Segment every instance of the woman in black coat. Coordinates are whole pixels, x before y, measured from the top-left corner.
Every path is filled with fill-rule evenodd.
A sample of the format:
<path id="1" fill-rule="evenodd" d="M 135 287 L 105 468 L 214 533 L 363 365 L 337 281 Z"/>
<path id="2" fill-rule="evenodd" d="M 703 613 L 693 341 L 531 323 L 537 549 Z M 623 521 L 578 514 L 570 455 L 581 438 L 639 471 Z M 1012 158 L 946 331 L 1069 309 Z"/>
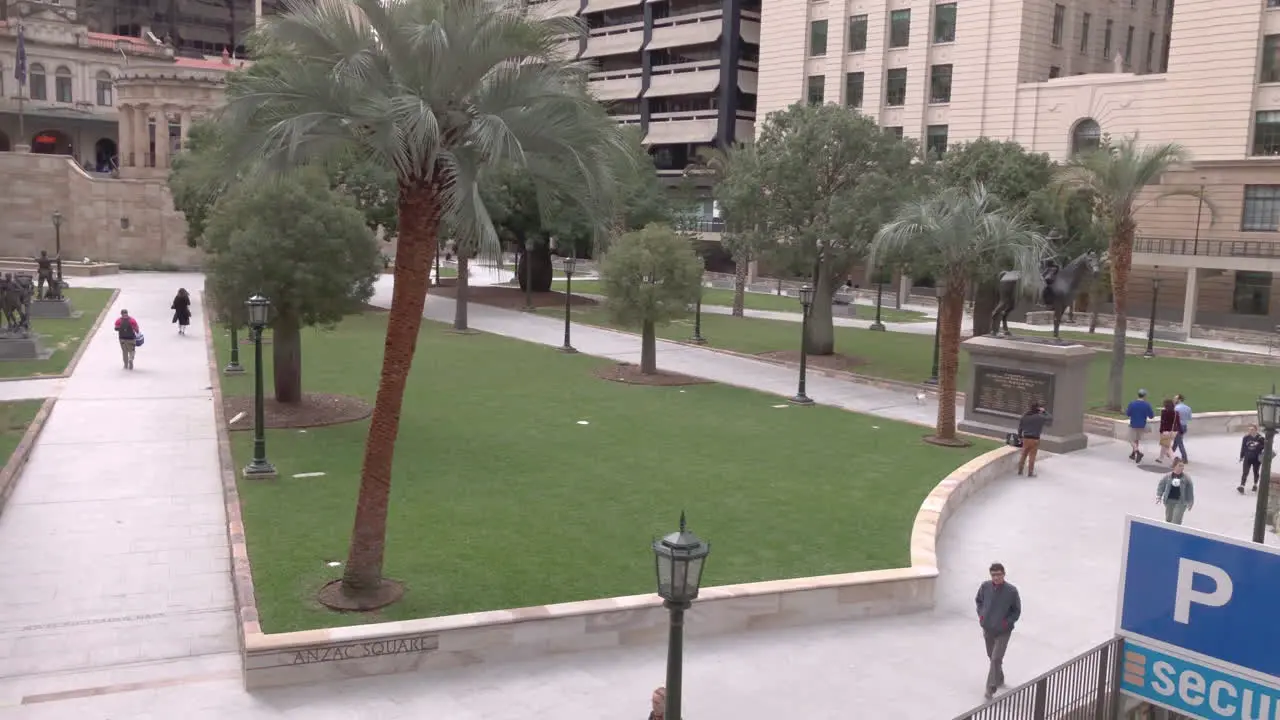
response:
<path id="1" fill-rule="evenodd" d="M 189 294 L 185 289 L 180 288 L 171 305 L 171 308 L 174 312 L 172 322 L 179 324 L 179 333 L 185 336 L 185 331 L 191 320 L 191 302 Z"/>

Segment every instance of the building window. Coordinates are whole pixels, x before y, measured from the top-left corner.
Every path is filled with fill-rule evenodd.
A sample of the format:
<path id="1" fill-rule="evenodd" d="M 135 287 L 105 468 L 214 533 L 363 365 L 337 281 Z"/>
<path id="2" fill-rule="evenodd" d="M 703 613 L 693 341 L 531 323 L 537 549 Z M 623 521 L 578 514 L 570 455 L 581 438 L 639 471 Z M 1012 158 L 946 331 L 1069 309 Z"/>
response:
<path id="1" fill-rule="evenodd" d="M 1271 292 L 1272 276 L 1270 272 L 1236 271 L 1232 305 L 1232 311 L 1237 314 L 1254 315 L 1268 315 Z"/>
<path id="2" fill-rule="evenodd" d="M 1083 13 L 1081 21 L 1081 30 L 1079 50 L 1080 54 L 1087 54 L 1088 50 L 1090 25 L 1091 16 L 1090 13 Z"/>
<path id="3" fill-rule="evenodd" d="M 857 15 L 849 18 L 848 37 L 849 35 L 848 44 L 849 52 L 862 52 L 866 50 L 867 44 L 868 15 Z"/>
<path id="4" fill-rule="evenodd" d="M 846 74 L 845 95 L 845 104 L 850 107 L 855 108 L 861 108 L 863 104 L 864 86 L 864 72 L 852 72 Z"/>
<path id="5" fill-rule="evenodd" d="M 1159 0 L 1152 0 L 1151 7 L 1151 14 L 1156 17 L 1159 13 Z"/>
<path id="6" fill-rule="evenodd" d="M 1144 72 L 1148 73 L 1152 72 L 1152 68 L 1154 49 L 1156 38 L 1155 32 L 1149 32 L 1148 35 L 1146 52 L 1144 64 Z"/>
<path id="7" fill-rule="evenodd" d="M 935 5 L 934 43 L 948 43 L 955 42 L 957 13 L 957 3 L 947 3 Z"/>
<path id="8" fill-rule="evenodd" d="M 1280 0 L 1267 0 L 1266 7 L 1269 8 L 1280 8 Z"/>
<path id="9" fill-rule="evenodd" d="M 1077 123 L 1071 134 L 1071 153 L 1076 154 L 1092 151 L 1100 147 L 1101 139 L 1101 129 L 1097 122 L 1089 118 L 1085 118 Z"/>
<path id="10" fill-rule="evenodd" d="M 828 21 L 824 19 L 811 22 L 810 26 L 809 47 L 809 57 L 815 57 L 825 56 L 827 50 L 828 28 Z"/>
<path id="11" fill-rule="evenodd" d="M 1123 60 L 1124 64 L 1126 67 L 1131 64 L 1133 43 L 1135 30 L 1134 26 L 1130 25 L 1127 30 Z"/>
<path id="12" fill-rule="evenodd" d="M 907 69 L 903 68 L 898 68 L 894 69 L 889 69 L 886 74 L 885 106 L 901 106 L 905 104 L 907 77 Z"/>
<path id="13" fill-rule="evenodd" d="M 1251 232 L 1280 232 L 1280 185 L 1246 185 L 1244 189 L 1241 230 Z"/>
<path id="14" fill-rule="evenodd" d="M 810 105 L 820 105 L 824 103 L 825 81 L 825 76 L 821 75 L 809 76 L 807 80 L 807 100 Z"/>
<path id="15" fill-rule="evenodd" d="M 1055 4 L 1054 11 L 1051 44 L 1056 47 L 1061 47 L 1062 43 L 1065 21 L 1066 7 L 1061 4 Z"/>
<path id="16" fill-rule="evenodd" d="M 1113 29 L 1113 21 L 1109 18 L 1106 22 L 1104 32 L 1104 38 L 1102 50 L 1102 57 L 1105 59 L 1110 59 Z"/>
<path id="17" fill-rule="evenodd" d="M 1280 155 L 1280 111 L 1260 111 L 1255 114 L 1254 135 L 1252 155 L 1257 156 L 1273 156 Z"/>
<path id="18" fill-rule="evenodd" d="M 55 98 L 58 103 L 73 103 L 72 82 L 71 71 L 65 67 L 58 67 L 55 73 Z"/>
<path id="19" fill-rule="evenodd" d="M 947 151 L 948 125 L 929 125 L 926 129 L 926 149 L 930 154 L 942 155 Z"/>
<path id="20" fill-rule="evenodd" d="M 28 90 L 30 99 L 35 100 L 47 100 L 47 82 L 45 70 L 42 64 L 37 63 L 29 65 L 28 72 Z"/>
<path id="21" fill-rule="evenodd" d="M 1261 68 L 1260 82 L 1265 83 L 1280 82 L 1280 58 L 1280 35 L 1266 35 L 1264 39 Z"/>
<path id="22" fill-rule="evenodd" d="M 889 47 L 894 48 L 907 47 L 909 43 L 911 12 L 908 8 L 901 10 L 895 10 L 890 13 L 890 30 Z"/>
<path id="23" fill-rule="evenodd" d="M 110 74 L 105 70 L 97 73 L 96 87 L 97 97 L 97 104 L 101 106 L 111 106 L 113 103 L 113 83 Z"/>
<path id="24" fill-rule="evenodd" d="M 1049 71 L 1049 79 L 1053 79 L 1061 77 L 1061 68 L 1058 66 L 1050 66 Z"/>
<path id="25" fill-rule="evenodd" d="M 897 138 L 902 139 L 904 135 L 904 130 L 902 126 L 888 126 L 883 128 L 884 132 Z"/>
<path id="26" fill-rule="evenodd" d="M 1162 49 L 1160 72 L 1164 73 L 1168 71 L 1168 64 L 1170 55 L 1171 43 L 1171 34 L 1167 33 L 1163 37 L 1164 43 Z"/>
<path id="27" fill-rule="evenodd" d="M 940 64 L 931 66 L 930 73 L 930 103 L 949 103 L 951 99 L 953 68 L 952 64 Z"/>

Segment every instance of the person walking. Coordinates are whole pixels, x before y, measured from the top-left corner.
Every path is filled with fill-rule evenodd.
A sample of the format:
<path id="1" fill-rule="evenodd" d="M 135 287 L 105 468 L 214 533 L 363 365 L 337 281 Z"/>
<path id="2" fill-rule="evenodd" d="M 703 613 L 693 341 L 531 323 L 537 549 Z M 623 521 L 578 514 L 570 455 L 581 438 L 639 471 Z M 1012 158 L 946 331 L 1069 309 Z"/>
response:
<path id="1" fill-rule="evenodd" d="M 1175 408 L 1174 399 L 1166 398 L 1163 402 L 1160 415 L 1159 428 L 1160 435 L 1159 440 L 1160 451 L 1156 462 L 1163 463 L 1166 458 L 1171 459 L 1175 456 L 1172 449 L 1176 437 L 1181 433 L 1180 418 Z"/>
<path id="2" fill-rule="evenodd" d="M 1129 439 L 1131 446 L 1131 452 L 1128 459 L 1140 464 L 1144 456 L 1140 447 L 1142 438 L 1146 431 L 1147 421 L 1155 417 L 1154 409 L 1146 399 L 1147 393 L 1145 389 L 1140 389 L 1135 399 L 1128 404 L 1125 414 L 1129 421 Z"/>
<path id="3" fill-rule="evenodd" d="M 981 583 L 975 598 L 976 609 L 985 644 L 989 664 L 985 685 L 985 699 L 990 700 L 999 688 L 1005 686 L 1003 660 L 1014 628 L 1021 615 L 1021 603 L 1017 587 L 1006 581 L 1004 565 L 996 561 L 989 566 L 990 579 Z"/>
<path id="4" fill-rule="evenodd" d="M 1175 409 L 1179 418 L 1181 430 L 1175 437 L 1171 450 L 1178 452 L 1184 464 L 1189 462 L 1187 451 L 1185 445 L 1185 436 L 1189 429 L 1189 424 L 1192 418 L 1192 410 L 1187 404 L 1184 396 L 1180 393 L 1175 395 Z"/>
<path id="5" fill-rule="evenodd" d="M 134 358 L 136 350 L 136 342 L 141 330 L 136 320 L 130 316 L 127 309 L 122 309 L 119 318 L 115 321 L 114 328 L 117 333 L 122 354 L 124 369 L 132 370 L 134 366 Z"/>
<path id="6" fill-rule="evenodd" d="M 1018 431 L 1022 442 L 1022 448 L 1018 463 L 1017 475 L 1022 475 L 1025 467 L 1027 477 L 1033 477 L 1040 438 L 1044 427 L 1052 421 L 1052 417 L 1042 405 L 1033 402 L 1028 411 L 1020 418 Z"/>
<path id="7" fill-rule="evenodd" d="M 179 327 L 179 335 L 185 335 L 186 329 L 189 325 L 192 317 L 191 308 L 191 300 L 188 291 L 184 288 L 180 288 L 177 293 L 170 307 L 174 312 L 172 322 L 177 323 Z"/>
<path id="8" fill-rule="evenodd" d="M 1174 524 L 1182 525 L 1184 513 L 1194 506 L 1194 485 L 1191 477 L 1184 472 L 1184 465 L 1180 458 L 1174 459 L 1171 472 L 1163 477 L 1159 482 L 1157 489 L 1157 503 L 1163 504 L 1165 509 L 1165 521 Z"/>
<path id="9" fill-rule="evenodd" d="M 666 698 L 666 688 L 663 686 L 655 689 L 652 694 L 651 699 L 651 712 L 648 717 L 648 720 L 664 720 L 665 716 Z"/>
<path id="10" fill-rule="evenodd" d="M 1265 450 L 1265 437 L 1259 433 L 1257 425 L 1251 425 L 1248 432 L 1242 439 L 1239 459 L 1242 464 L 1242 470 L 1240 482 L 1237 488 L 1238 493 L 1243 494 L 1246 480 L 1251 468 L 1253 476 L 1252 492 L 1258 492 L 1259 476 L 1262 456 Z"/>

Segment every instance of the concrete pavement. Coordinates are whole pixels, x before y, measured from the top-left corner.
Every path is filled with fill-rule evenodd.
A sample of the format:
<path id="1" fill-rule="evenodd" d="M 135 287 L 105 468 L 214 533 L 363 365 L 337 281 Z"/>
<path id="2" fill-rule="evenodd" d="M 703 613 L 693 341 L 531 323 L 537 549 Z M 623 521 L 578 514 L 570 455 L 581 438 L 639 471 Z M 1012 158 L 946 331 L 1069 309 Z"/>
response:
<path id="1" fill-rule="evenodd" d="M 202 530 L 215 514 L 217 460 L 200 335 L 169 339 L 142 308 L 166 307 L 176 282 L 199 288 L 197 278 L 124 275 L 95 281 L 124 288 L 120 301 L 140 316 L 149 335 L 133 378 L 120 372 L 113 338 L 105 331 L 93 340 L 0 523 L 0 557 L 13 578 L 40 578 L 11 584 L 11 593 L 31 600 L 37 587 L 54 588 L 42 607 L 27 607 L 28 620 L 5 619 L 6 637 L 56 622 L 108 622 L 33 630 L 56 636 L 64 656 L 79 657 L 81 648 L 99 648 L 77 667 L 41 642 L 1 643 L 0 719 L 59 720 L 308 718 L 514 720 L 546 715 L 571 720 L 619 720 L 646 716 L 649 690 L 662 683 L 664 648 L 618 649 L 481 668 L 396 676 L 247 694 L 224 672 L 235 667 L 219 624 L 231 614 L 225 543 L 214 548 Z M 954 514 L 940 538 L 939 605 L 932 613 L 721 638 L 691 638 L 686 645 L 686 718 L 843 720 L 854 706 L 886 720 L 945 720 L 981 702 L 984 660 L 971 602 L 991 560 L 1004 561 L 1023 594 L 1026 611 L 1007 655 L 1009 683 L 1018 684 L 1107 638 L 1113 626 L 1122 518 L 1127 512 L 1153 516 L 1156 473 L 1133 466 L 1122 443 L 1092 438 L 1090 450 L 1043 460 L 1037 479 L 1008 478 L 995 482 Z M 1188 525 L 1239 536 L 1249 533 L 1252 497 L 1235 494 L 1235 438 L 1191 439 L 1199 505 L 1187 515 Z M 668 369 L 782 394 L 794 392 L 794 373 L 784 368 L 663 342 L 658 363 Z M 934 407 L 906 394 L 815 376 L 809 389 L 817 400 L 899 419 L 932 422 Z M 474 305 L 471 320 L 474 328 L 558 346 L 561 324 L 551 319 Z M 635 336 L 575 326 L 574 344 L 584 351 L 633 362 L 640 347 Z M 200 613 L 171 597 L 191 563 L 199 567 L 221 556 L 221 571 L 197 573 L 209 593 Z M 111 658 L 103 647 L 154 647 L 131 661 Z M 431 296 L 426 315 L 451 320 L 452 301 Z M 139 469 L 138 454 L 153 453 L 166 472 Z M 110 589 L 142 588 L 115 609 Z M 149 560 L 142 566 L 118 551 L 125 541 Z M 153 502 L 169 508 L 168 518 L 145 513 Z M 62 607 L 64 591 L 85 605 Z M 111 621 L 125 610 L 135 614 L 133 621 Z M 193 620 L 195 613 L 214 622 L 207 627 Z"/>

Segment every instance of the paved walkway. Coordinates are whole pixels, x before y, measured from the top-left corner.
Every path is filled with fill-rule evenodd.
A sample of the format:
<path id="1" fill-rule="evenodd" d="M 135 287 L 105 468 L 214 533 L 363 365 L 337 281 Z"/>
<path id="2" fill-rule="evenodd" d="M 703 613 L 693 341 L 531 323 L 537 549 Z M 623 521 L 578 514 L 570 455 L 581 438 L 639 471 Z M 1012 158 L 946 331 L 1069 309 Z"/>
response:
<path id="1" fill-rule="evenodd" d="M 117 369 L 112 338 L 100 335 L 68 385 L 14 498 L 0 520 L 0 562 L 8 563 L 13 594 L 25 600 L 23 619 L 6 616 L 0 659 L 8 677 L 0 685 L 0 719 L 53 720 L 332 718 L 510 720 L 550 715 L 567 720 L 622 720 L 646 715 L 649 691 L 662 681 L 664 648 L 620 649 L 428 674 L 411 674 L 247 694 L 224 672 L 234 666 L 224 540 L 205 533 L 222 516 L 202 342 L 166 336 L 156 327 L 132 377 Z M 686 647 L 686 717 L 693 718 L 844 720 L 850 707 L 869 708 L 882 720 L 948 719 L 980 702 L 984 657 L 970 602 L 991 560 L 1003 561 L 1023 593 L 1026 611 L 1007 658 L 1010 683 L 1022 682 L 1108 637 L 1113 627 L 1121 520 L 1126 513 L 1153 515 L 1156 475 L 1125 461 L 1121 443 L 1093 438 L 1090 450 L 1043 460 L 1039 479 L 1001 479 L 970 501 L 950 520 L 941 538 L 939 604 L 931 613 L 801 629 L 689 640 Z M 1235 439 L 1194 439 L 1191 448 L 1200 503 L 1188 516 L 1188 524 L 1241 537 L 1249 532 L 1252 498 L 1235 494 Z M 662 367 L 786 395 L 794 391 L 794 372 L 771 365 L 662 342 L 658 357 Z M 930 422 L 935 408 L 906 395 L 816 376 L 809 387 L 816 400 L 902 419 Z M 558 346 L 561 326 L 555 320 L 476 305 L 470 317 L 474 328 Z M 124 287 L 122 301 L 147 319 L 142 307 L 166 307 L 174 284 L 200 287 L 193 277 L 122 276 L 99 281 Z M 573 342 L 584 351 L 633 362 L 639 350 L 635 336 L 577 326 Z M 126 612 L 159 617 L 37 630 L 31 626 L 115 618 Z M 425 314 L 434 319 L 452 319 L 452 301 L 432 296 Z M 188 604 L 174 597 L 185 583 L 204 602 Z M 116 598 L 111 593 L 133 588 L 140 592 Z M 389 285 L 381 284 L 378 298 L 389 299 Z M 62 690 L 70 696 L 31 696 Z M 218 571 L 195 572 L 214 562 Z"/>

